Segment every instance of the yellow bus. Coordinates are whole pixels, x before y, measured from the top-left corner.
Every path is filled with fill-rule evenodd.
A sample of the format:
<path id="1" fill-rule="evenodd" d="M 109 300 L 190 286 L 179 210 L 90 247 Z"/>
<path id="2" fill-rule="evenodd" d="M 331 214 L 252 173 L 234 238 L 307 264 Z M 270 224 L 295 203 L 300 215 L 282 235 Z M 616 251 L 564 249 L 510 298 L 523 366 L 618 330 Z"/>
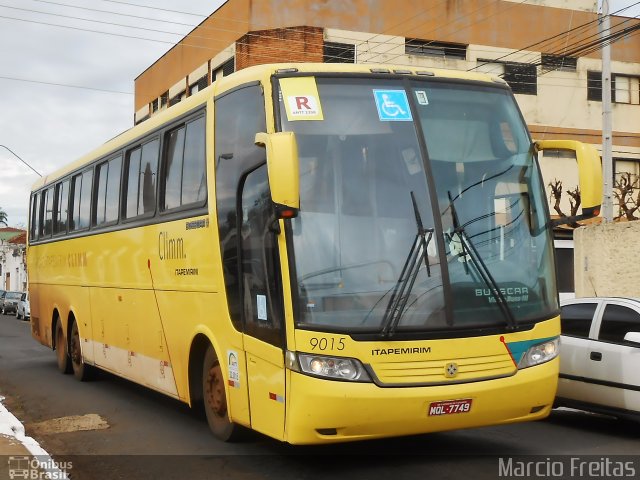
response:
<path id="1" fill-rule="evenodd" d="M 281 64 L 251 67 L 230 75 L 118 136 L 90 154 L 35 183 L 31 197 L 28 253 L 33 337 L 56 351 L 59 370 L 85 381 L 95 367 L 146 386 L 194 406 L 202 404 L 214 435 L 228 441 L 247 428 L 293 444 L 335 442 L 405 435 L 539 419 L 551 412 L 558 375 L 559 310 L 554 271 L 554 252 L 545 192 L 536 157 L 540 148 L 575 150 L 580 170 L 583 216 L 597 214 L 601 195 L 600 163 L 595 150 L 575 142 L 533 142 L 506 82 L 483 74 L 398 68 L 385 65 Z"/>

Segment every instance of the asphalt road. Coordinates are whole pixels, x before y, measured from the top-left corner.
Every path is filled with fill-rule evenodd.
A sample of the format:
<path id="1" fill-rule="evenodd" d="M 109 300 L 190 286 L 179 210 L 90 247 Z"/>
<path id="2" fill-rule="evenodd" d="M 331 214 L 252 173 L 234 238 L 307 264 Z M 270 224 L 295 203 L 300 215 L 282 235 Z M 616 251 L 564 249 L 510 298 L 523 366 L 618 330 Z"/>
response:
<path id="1" fill-rule="evenodd" d="M 181 403 L 109 374 L 101 373 L 92 382 L 80 383 L 73 376 L 58 374 L 54 353 L 31 338 L 29 323 L 0 315 L 0 393 L 7 398 L 4 403 L 26 426 L 27 434 L 34 437 L 59 462 L 71 462 L 70 476 L 74 479 L 206 479 L 308 479 L 347 478 L 356 480 L 384 478 L 403 479 L 467 479 L 520 478 L 518 470 L 503 470 L 511 458 L 513 467 L 525 462 L 538 462 L 539 473 L 553 473 L 562 467 L 564 478 L 579 477 L 578 461 L 595 462 L 604 469 L 606 461 L 617 462 L 615 455 L 628 455 L 622 461 L 632 462 L 636 475 L 640 475 L 640 424 L 568 410 L 554 412 L 549 419 L 539 422 L 328 446 L 290 446 L 256 434 L 240 443 L 222 443 L 212 437 L 203 418 Z M 74 423 L 69 418 L 52 426 L 51 419 L 95 414 L 105 421 L 108 429 L 81 423 L 91 417 L 82 417 Z"/>

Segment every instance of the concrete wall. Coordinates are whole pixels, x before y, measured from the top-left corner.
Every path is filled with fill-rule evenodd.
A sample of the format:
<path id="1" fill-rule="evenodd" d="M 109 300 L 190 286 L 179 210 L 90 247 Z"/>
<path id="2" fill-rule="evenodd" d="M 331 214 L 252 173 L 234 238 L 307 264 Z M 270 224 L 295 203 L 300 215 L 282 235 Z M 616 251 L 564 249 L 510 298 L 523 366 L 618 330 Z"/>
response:
<path id="1" fill-rule="evenodd" d="M 615 296 L 640 297 L 640 269 L 638 265 L 638 239 L 640 239 L 640 221 L 633 221 L 589 226 L 580 228 L 574 231 L 575 289 L 576 297 L 601 296 Z"/>

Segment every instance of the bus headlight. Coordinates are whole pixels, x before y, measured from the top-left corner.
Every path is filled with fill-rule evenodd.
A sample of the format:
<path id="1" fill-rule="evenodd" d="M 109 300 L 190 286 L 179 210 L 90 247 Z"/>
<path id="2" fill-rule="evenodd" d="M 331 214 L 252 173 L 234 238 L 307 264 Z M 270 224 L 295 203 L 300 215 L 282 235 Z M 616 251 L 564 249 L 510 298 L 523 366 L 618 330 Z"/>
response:
<path id="1" fill-rule="evenodd" d="M 360 361 L 351 358 L 337 357 L 299 353 L 287 351 L 286 358 L 287 367 L 293 370 L 313 376 L 337 380 L 353 381 L 358 382 L 371 382 L 371 379 Z"/>
<path id="2" fill-rule="evenodd" d="M 559 352 L 559 338 L 554 339 L 538 344 L 531 347 L 524 353 L 517 367 L 521 369 L 548 362 L 558 356 Z"/>

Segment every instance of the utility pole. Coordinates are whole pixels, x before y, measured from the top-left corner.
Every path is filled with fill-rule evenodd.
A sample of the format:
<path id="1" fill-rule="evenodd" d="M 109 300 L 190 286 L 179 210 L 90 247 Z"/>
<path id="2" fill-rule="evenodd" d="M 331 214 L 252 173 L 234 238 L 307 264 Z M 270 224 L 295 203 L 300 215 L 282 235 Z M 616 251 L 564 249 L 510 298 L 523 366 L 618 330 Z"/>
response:
<path id="1" fill-rule="evenodd" d="M 609 0 L 602 0 L 602 10 L 600 26 L 600 33 L 601 37 L 604 41 L 602 51 L 602 154 L 603 176 L 603 200 L 602 213 L 605 224 L 613 221 L 613 178 L 612 151 L 612 117 L 611 86 L 612 82 L 611 75 L 611 48 L 609 42 L 603 39 L 610 35 L 610 27 Z"/>

